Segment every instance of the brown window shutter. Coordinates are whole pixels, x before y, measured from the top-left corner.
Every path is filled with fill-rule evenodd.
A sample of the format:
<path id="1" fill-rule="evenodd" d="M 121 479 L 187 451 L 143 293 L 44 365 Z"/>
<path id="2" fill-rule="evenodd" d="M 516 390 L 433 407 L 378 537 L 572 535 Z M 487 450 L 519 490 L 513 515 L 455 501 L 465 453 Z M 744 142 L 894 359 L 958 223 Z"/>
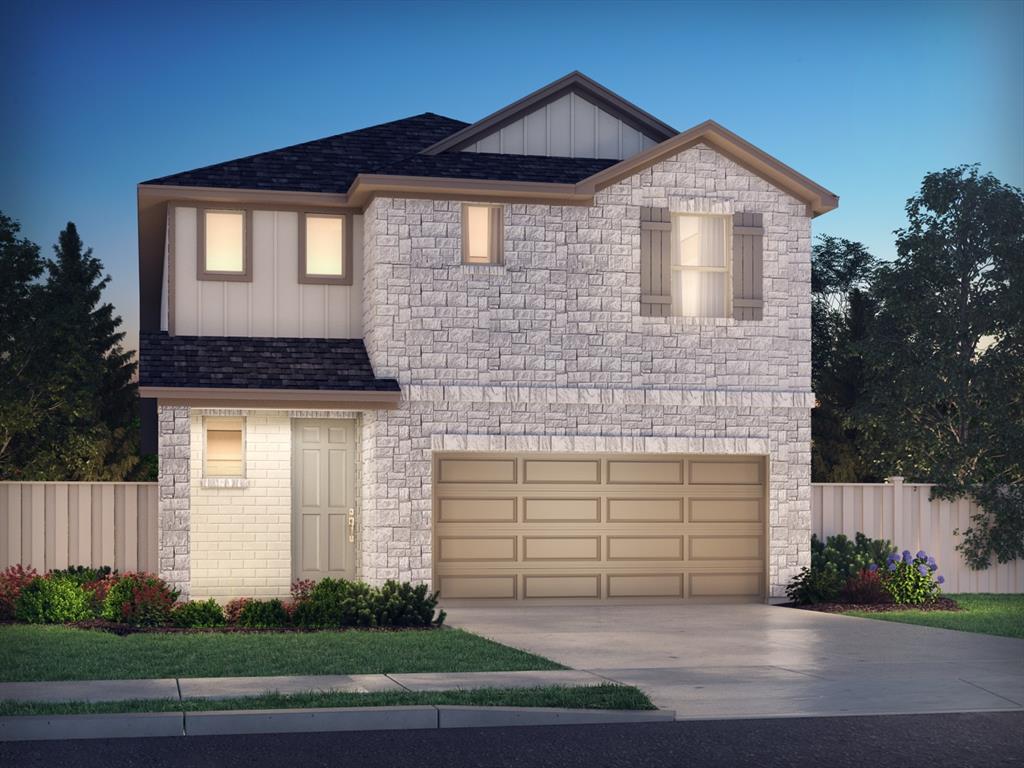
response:
<path id="1" fill-rule="evenodd" d="M 736 213 L 733 217 L 733 317 L 737 320 L 763 320 L 762 268 L 763 264 L 763 234 L 762 213 Z"/>
<path id="2" fill-rule="evenodd" d="M 671 222 L 669 210 L 665 208 L 641 207 L 640 212 L 641 244 L 640 252 L 641 260 L 641 287 L 640 316 L 668 317 L 671 311 Z"/>

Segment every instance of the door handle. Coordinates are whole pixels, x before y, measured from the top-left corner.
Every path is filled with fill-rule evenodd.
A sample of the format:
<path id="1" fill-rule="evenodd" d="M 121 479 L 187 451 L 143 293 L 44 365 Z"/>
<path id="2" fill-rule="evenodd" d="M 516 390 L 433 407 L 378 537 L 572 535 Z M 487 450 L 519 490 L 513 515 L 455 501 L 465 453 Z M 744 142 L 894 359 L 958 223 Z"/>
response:
<path id="1" fill-rule="evenodd" d="M 348 527 L 348 543 L 354 543 L 355 539 L 355 510 L 351 507 L 348 511 L 347 525 Z"/>

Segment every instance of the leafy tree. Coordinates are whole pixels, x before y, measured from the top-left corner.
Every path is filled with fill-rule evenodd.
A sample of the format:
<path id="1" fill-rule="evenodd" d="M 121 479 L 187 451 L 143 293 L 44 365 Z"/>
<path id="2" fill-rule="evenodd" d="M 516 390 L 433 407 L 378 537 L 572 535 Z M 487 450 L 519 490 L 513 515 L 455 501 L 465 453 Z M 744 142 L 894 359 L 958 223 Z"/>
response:
<path id="1" fill-rule="evenodd" d="M 864 482 L 876 479 L 865 458 L 860 431 L 852 418 L 853 410 L 864 393 L 866 374 L 860 348 L 875 308 L 869 285 L 875 268 L 874 258 L 861 243 L 830 236 L 821 236 L 812 249 L 812 380 L 817 402 L 812 412 L 812 472 L 814 480 L 820 482 Z"/>
<path id="2" fill-rule="evenodd" d="M 47 362 L 38 342 L 39 314 L 42 303 L 42 288 L 38 281 L 44 269 L 38 246 L 18 236 L 20 228 L 17 222 L 0 213 L 0 477 L 13 477 L 10 459 L 16 436 L 32 434 L 42 415 L 42 393 L 39 383 L 46 370 Z"/>
<path id="3" fill-rule="evenodd" d="M 907 202 L 908 227 L 897 232 L 897 260 L 879 267 L 873 287 L 879 306 L 863 349 L 871 377 L 857 419 L 876 473 L 895 474 L 941 485 L 937 493 L 948 497 L 970 492 L 986 509 L 967 532 L 962 547 L 969 564 L 985 568 L 994 553 L 1001 562 L 1024 555 L 1024 507 L 1019 489 L 1024 480 L 1024 193 L 969 165 L 926 175 L 919 194 Z"/>
<path id="4" fill-rule="evenodd" d="M 12 412 L 18 418 L 4 421 L 5 450 L 0 456 L 0 478 L 31 480 L 117 480 L 125 478 L 138 463 L 137 404 L 133 354 L 122 349 L 123 331 L 111 304 L 102 302 L 102 291 L 109 282 L 98 259 L 85 249 L 73 223 L 69 223 L 59 236 L 54 258 L 46 262 L 47 280 L 38 283 L 42 270 L 36 246 L 14 239 L 15 228 L 3 245 L 4 269 L 16 264 L 14 288 L 5 288 L 16 302 L 3 312 L 5 350 L 2 413 Z M 7 360 L 25 360 L 20 366 L 7 366 Z M 26 253 L 35 248 L 36 264 Z"/>

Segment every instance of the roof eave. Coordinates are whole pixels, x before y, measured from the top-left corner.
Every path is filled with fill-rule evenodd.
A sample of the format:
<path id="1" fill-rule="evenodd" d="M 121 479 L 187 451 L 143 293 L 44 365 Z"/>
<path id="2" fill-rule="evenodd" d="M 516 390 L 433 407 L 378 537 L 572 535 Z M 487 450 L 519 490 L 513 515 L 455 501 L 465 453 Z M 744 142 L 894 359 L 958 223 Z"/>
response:
<path id="1" fill-rule="evenodd" d="M 391 410 L 399 407 L 401 400 L 401 391 L 277 389 L 196 387 L 139 386 L 140 397 L 157 399 L 161 404 L 170 405 L 180 404 L 194 407 L 297 408 L 337 408 L 351 410 Z"/>

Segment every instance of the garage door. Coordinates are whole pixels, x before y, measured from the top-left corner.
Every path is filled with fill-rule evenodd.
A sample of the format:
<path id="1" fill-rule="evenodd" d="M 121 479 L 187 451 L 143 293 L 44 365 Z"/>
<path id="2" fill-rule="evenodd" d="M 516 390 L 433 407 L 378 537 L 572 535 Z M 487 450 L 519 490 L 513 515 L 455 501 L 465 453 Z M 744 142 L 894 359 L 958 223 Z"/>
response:
<path id="1" fill-rule="evenodd" d="M 434 455 L 434 547 L 435 581 L 443 599 L 540 600 L 559 598 L 592 599 L 706 598 L 763 600 L 765 575 L 766 465 L 763 457 L 745 456 L 591 454 L 442 454 Z"/>

